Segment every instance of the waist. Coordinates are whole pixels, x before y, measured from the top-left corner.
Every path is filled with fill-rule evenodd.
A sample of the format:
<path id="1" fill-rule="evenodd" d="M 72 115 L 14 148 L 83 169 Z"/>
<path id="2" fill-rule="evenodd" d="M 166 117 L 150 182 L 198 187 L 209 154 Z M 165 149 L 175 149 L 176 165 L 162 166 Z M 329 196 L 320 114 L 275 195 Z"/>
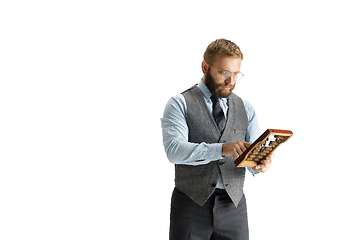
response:
<path id="1" fill-rule="evenodd" d="M 222 195 L 227 194 L 226 190 L 225 189 L 217 188 L 216 188 L 213 194 L 216 195 Z"/>

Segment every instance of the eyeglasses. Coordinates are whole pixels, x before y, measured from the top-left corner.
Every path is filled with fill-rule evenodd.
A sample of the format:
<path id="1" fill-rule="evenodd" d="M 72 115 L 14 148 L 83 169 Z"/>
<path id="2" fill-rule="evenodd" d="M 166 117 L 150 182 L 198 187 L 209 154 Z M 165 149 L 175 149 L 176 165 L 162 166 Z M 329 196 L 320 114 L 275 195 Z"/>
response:
<path id="1" fill-rule="evenodd" d="M 213 65 L 212 63 L 208 62 L 208 63 L 217 69 L 221 71 L 218 72 L 221 73 L 222 79 L 225 80 L 229 79 L 232 76 L 234 76 L 234 80 L 237 81 L 241 80 L 241 79 L 244 75 L 244 74 L 240 72 L 236 73 L 233 73 L 226 70 L 220 69 Z"/>

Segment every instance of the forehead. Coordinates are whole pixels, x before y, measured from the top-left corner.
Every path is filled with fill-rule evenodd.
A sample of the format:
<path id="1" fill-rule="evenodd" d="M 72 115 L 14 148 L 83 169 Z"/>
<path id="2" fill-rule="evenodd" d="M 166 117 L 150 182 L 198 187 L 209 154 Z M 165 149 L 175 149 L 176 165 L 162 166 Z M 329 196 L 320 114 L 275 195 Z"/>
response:
<path id="1" fill-rule="evenodd" d="M 240 58 L 236 58 L 224 55 L 217 55 L 213 64 L 217 65 L 216 66 L 216 67 L 232 72 L 239 72 L 240 70 L 242 60 Z"/>

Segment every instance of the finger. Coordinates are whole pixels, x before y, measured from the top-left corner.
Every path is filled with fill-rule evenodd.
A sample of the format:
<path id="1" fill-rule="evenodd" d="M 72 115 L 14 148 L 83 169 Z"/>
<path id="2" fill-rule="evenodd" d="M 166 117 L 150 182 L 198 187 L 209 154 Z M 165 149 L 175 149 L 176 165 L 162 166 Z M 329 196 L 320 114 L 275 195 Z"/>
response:
<path id="1" fill-rule="evenodd" d="M 260 164 L 256 166 L 255 165 L 254 170 L 257 172 L 264 172 L 268 171 L 271 165 L 272 164 Z M 262 161 L 262 162 L 263 163 L 265 160 Z"/>
<path id="2" fill-rule="evenodd" d="M 235 148 L 234 151 L 233 157 L 236 159 L 240 156 L 242 152 L 239 148 Z"/>
<path id="3" fill-rule="evenodd" d="M 238 143 L 240 144 L 239 145 L 243 153 L 250 145 L 251 147 L 251 144 L 244 141 L 242 141 Z"/>
<path id="4" fill-rule="evenodd" d="M 238 145 L 242 153 L 243 152 L 248 148 L 245 146 L 245 142 L 240 142 Z"/>
<path id="5" fill-rule="evenodd" d="M 266 164 L 264 165 L 271 164 L 271 160 L 269 159 L 265 160 L 262 160 L 261 163 Z"/>
<path id="6" fill-rule="evenodd" d="M 236 144 L 235 146 L 235 150 L 237 153 L 238 155 L 239 153 L 239 157 L 245 150 L 246 149 L 243 149 L 241 144 Z"/>
<path id="7" fill-rule="evenodd" d="M 262 164 L 258 164 L 258 165 L 254 167 L 259 170 L 260 170 L 266 165 Z"/>
<path id="8" fill-rule="evenodd" d="M 263 164 L 262 163 L 261 167 L 263 170 L 268 170 L 270 168 L 271 164 L 270 162 L 264 162 L 266 161 L 262 162 Z"/>
<path id="9" fill-rule="evenodd" d="M 263 172 L 262 164 L 260 164 L 256 166 L 255 165 L 254 170 L 257 172 Z"/>
<path id="10" fill-rule="evenodd" d="M 251 143 L 245 142 L 244 143 L 245 147 L 247 148 L 251 146 Z"/>
<path id="11" fill-rule="evenodd" d="M 264 165 L 263 168 L 264 169 L 268 170 L 271 166 L 271 162 L 267 162 L 262 165 Z"/>
<path id="12" fill-rule="evenodd" d="M 269 169 L 268 168 L 267 166 L 262 164 L 260 167 L 259 171 L 261 172 L 265 172 Z"/>
<path id="13" fill-rule="evenodd" d="M 268 160 L 271 164 L 273 161 L 273 159 L 271 155 L 269 156 L 267 156 L 266 160 Z"/>

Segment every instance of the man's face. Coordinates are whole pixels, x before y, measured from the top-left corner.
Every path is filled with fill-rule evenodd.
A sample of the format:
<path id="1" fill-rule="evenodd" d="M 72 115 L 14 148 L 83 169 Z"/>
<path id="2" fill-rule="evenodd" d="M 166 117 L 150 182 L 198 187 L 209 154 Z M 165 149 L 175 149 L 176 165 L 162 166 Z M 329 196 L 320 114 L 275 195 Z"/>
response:
<path id="1" fill-rule="evenodd" d="M 228 71 L 234 73 L 240 72 L 241 60 L 240 58 L 234 58 L 222 55 L 218 55 L 215 62 L 211 64 L 205 62 L 207 68 L 207 72 L 205 73 L 204 82 L 212 94 L 218 97 L 227 98 L 232 92 L 236 85 L 236 81 L 233 76 L 227 79 L 223 79 L 221 72 L 224 71 Z"/>

